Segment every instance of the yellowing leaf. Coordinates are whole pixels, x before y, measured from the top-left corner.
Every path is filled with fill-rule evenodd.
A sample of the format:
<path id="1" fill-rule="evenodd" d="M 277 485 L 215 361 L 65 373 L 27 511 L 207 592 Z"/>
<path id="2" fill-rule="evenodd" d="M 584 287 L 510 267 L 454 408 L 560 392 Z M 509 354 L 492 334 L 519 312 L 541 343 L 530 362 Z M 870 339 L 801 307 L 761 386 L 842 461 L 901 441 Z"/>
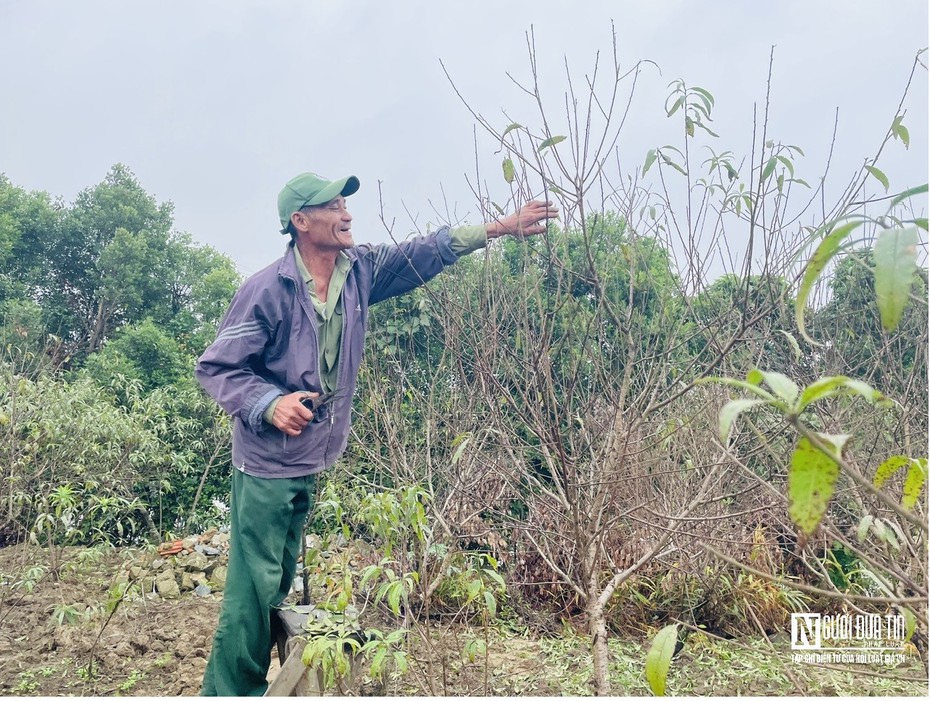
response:
<path id="1" fill-rule="evenodd" d="M 502 164 L 503 173 L 505 181 L 509 184 L 513 182 L 515 173 L 514 162 L 509 158 L 505 158 Z"/>
<path id="2" fill-rule="evenodd" d="M 538 145 L 537 150 L 539 152 L 549 147 L 553 146 L 565 140 L 567 136 L 555 136 L 545 140 Z"/>
<path id="3" fill-rule="evenodd" d="M 834 492 L 839 473 L 839 465 L 830 457 L 812 445 L 808 439 L 801 437 L 792 456 L 788 477 L 789 517 L 806 535 L 812 534 L 821 521 Z"/>
<path id="4" fill-rule="evenodd" d="M 923 487 L 927 481 L 927 459 L 910 460 L 910 467 L 904 483 L 903 492 L 903 496 L 901 502 L 905 508 L 913 508 L 916 504 L 918 498 Z"/>
<path id="5" fill-rule="evenodd" d="M 896 455 L 888 458 L 879 466 L 873 478 L 873 483 L 875 487 L 879 488 L 883 486 L 891 476 L 895 474 L 902 467 L 910 462 L 910 458 L 902 455 Z"/>

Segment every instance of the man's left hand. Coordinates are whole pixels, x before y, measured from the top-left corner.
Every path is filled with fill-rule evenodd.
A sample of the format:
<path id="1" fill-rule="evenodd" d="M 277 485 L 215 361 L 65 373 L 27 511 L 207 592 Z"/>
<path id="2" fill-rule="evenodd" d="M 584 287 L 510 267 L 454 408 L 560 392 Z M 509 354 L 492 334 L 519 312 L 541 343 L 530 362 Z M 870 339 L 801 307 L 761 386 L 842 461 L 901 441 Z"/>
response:
<path id="1" fill-rule="evenodd" d="M 508 234 L 520 237 L 525 237 L 545 233 L 547 226 L 547 220 L 557 218 L 559 213 L 551 201 L 544 202 L 534 200 L 524 205 L 518 212 L 494 221 L 486 225 L 487 234 L 489 239 L 497 238 Z"/>

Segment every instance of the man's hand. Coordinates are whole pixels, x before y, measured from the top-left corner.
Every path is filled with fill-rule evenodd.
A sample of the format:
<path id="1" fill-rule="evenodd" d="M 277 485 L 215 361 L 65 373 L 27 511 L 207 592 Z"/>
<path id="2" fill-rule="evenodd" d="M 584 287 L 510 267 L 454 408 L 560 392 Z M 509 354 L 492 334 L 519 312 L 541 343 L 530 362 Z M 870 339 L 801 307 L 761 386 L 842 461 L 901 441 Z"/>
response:
<path id="1" fill-rule="evenodd" d="M 487 235 L 490 240 L 508 234 L 521 237 L 537 235 L 545 232 L 547 219 L 558 218 L 558 209 L 554 208 L 552 202 L 532 201 L 526 204 L 517 212 L 497 220 L 486 225 Z"/>
<path id="2" fill-rule="evenodd" d="M 317 397 L 319 393 L 305 392 L 301 391 L 282 396 L 276 405 L 272 419 L 273 425 L 288 436 L 297 437 L 313 418 L 313 412 L 302 404 L 301 400 L 307 397 Z"/>

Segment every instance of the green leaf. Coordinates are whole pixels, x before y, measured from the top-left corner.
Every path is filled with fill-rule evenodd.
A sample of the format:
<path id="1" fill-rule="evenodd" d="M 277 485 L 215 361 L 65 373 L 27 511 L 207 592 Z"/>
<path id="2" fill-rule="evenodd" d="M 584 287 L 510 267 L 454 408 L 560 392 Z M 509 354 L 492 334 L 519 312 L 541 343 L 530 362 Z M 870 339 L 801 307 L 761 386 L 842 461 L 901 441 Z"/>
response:
<path id="1" fill-rule="evenodd" d="M 891 129 L 894 138 L 900 139 L 907 150 L 909 147 L 909 133 L 906 127 L 902 125 L 903 115 L 897 115 L 893 121 Z"/>
<path id="2" fill-rule="evenodd" d="M 541 142 L 537 149 L 538 152 L 555 145 L 565 140 L 567 136 L 555 136 Z"/>
<path id="3" fill-rule="evenodd" d="M 708 91 L 702 88 L 698 87 L 693 87 L 690 89 L 694 92 L 696 92 L 703 97 L 708 110 L 708 112 L 715 102 L 713 95 Z"/>
<path id="4" fill-rule="evenodd" d="M 659 153 L 663 162 L 667 165 L 673 168 L 682 174 L 687 176 L 687 171 L 683 167 L 676 163 L 670 158 L 664 154 Z"/>
<path id="5" fill-rule="evenodd" d="M 835 460 L 817 448 L 807 438 L 801 437 L 792 456 L 788 477 L 789 517 L 806 535 L 811 535 L 820 523 L 834 492 L 839 472 L 839 466 Z M 837 442 L 842 439 L 839 450 L 847 437 L 835 437 L 818 434 L 820 438 L 826 440 L 836 451 L 835 456 L 839 457 Z"/>
<path id="6" fill-rule="evenodd" d="M 695 132 L 695 123 L 691 118 L 686 116 L 685 121 L 686 132 L 688 136 L 693 137 Z"/>
<path id="7" fill-rule="evenodd" d="M 890 332 L 898 326 L 909 299 L 909 292 L 912 286 L 917 265 L 917 253 L 918 237 L 916 228 L 885 230 L 879 235 L 874 247 L 875 273 L 875 291 L 883 329 Z"/>
<path id="8" fill-rule="evenodd" d="M 400 600 L 402 592 L 402 582 L 399 580 L 391 584 L 387 594 L 387 598 L 388 604 L 392 612 L 396 615 L 400 616 Z"/>
<path id="9" fill-rule="evenodd" d="M 879 169 L 873 166 L 866 165 L 864 168 L 883 185 L 886 192 L 888 192 L 890 186 L 889 181 L 886 175 Z"/>
<path id="10" fill-rule="evenodd" d="M 642 175 L 644 176 L 656 160 L 658 155 L 655 149 L 648 150 L 642 171 Z"/>
<path id="11" fill-rule="evenodd" d="M 738 177 L 738 172 L 729 162 L 725 162 L 724 165 L 726 169 L 728 178 L 731 182 Z"/>
<path id="12" fill-rule="evenodd" d="M 790 404 L 794 402 L 799 393 L 799 388 L 792 380 L 783 374 L 775 372 L 760 371 L 765 381 L 774 392 L 778 396 Z"/>
<path id="13" fill-rule="evenodd" d="M 381 647 L 374 656 L 370 664 L 369 673 L 372 678 L 380 678 L 384 661 L 388 651 L 388 647 Z"/>
<path id="14" fill-rule="evenodd" d="M 495 598 L 492 592 L 486 590 L 484 593 L 484 597 L 485 603 L 489 616 L 492 618 L 496 617 L 497 603 Z"/>
<path id="15" fill-rule="evenodd" d="M 464 450 L 470 441 L 470 436 L 462 440 L 454 452 L 450 462 L 453 466 L 457 464 L 460 460 Z"/>
<path id="16" fill-rule="evenodd" d="M 667 677 L 672 657 L 677 643 L 678 625 L 673 624 L 665 627 L 657 633 L 646 656 L 645 669 L 645 674 L 650 687 L 654 695 L 659 696 L 665 695 Z"/>
<path id="17" fill-rule="evenodd" d="M 866 538 L 874 520 L 874 515 L 868 514 L 861 519 L 859 524 L 857 527 L 857 538 L 860 543 L 865 541 Z"/>
<path id="18" fill-rule="evenodd" d="M 667 116 L 669 117 L 673 116 L 675 112 L 677 112 L 680 107 L 684 104 L 685 96 L 681 95 L 673 104 L 671 108 L 667 110 Z"/>
<path id="19" fill-rule="evenodd" d="M 904 191 L 893 198 L 889 206 L 889 209 L 893 208 L 902 201 L 918 194 L 924 194 L 928 192 L 928 184 L 924 184 Z"/>
<path id="20" fill-rule="evenodd" d="M 883 395 L 864 382 L 843 376 L 832 376 L 819 379 L 807 387 L 802 393 L 798 408 L 799 412 L 815 401 L 831 397 L 846 391 L 858 394 L 871 403 L 880 400 Z"/>
<path id="21" fill-rule="evenodd" d="M 793 165 L 792 161 L 788 158 L 784 156 L 777 156 L 776 158 L 785 165 L 788 171 L 791 178 L 793 178 L 795 174 Z"/>
<path id="22" fill-rule="evenodd" d="M 917 218 L 912 221 L 916 226 L 926 231 L 928 230 L 928 218 Z"/>
<path id="23" fill-rule="evenodd" d="M 772 157 L 766 164 L 763 170 L 761 178 L 763 181 L 768 179 L 773 173 L 778 162 L 777 157 Z"/>
<path id="24" fill-rule="evenodd" d="M 766 400 L 760 399 L 735 399 L 730 401 L 721 409 L 719 417 L 719 429 L 721 441 L 725 446 L 728 442 L 733 422 L 741 412 L 751 409 L 761 404 L 767 404 Z"/>
<path id="25" fill-rule="evenodd" d="M 778 331 L 785 336 L 789 343 L 794 353 L 795 359 L 796 361 L 800 361 L 802 354 L 801 349 L 798 342 L 794 336 L 790 333 L 783 330 Z"/>
<path id="26" fill-rule="evenodd" d="M 901 502 L 902 506 L 909 509 L 915 506 L 921 491 L 927 480 L 927 459 L 923 459 L 910 460 L 910 466 L 903 488 L 903 494 Z"/>
<path id="27" fill-rule="evenodd" d="M 743 389 L 777 406 L 776 398 L 765 390 L 749 382 L 725 377 L 707 377 L 697 379 L 694 384 L 707 384 L 716 383 Z"/>
<path id="28" fill-rule="evenodd" d="M 828 263 L 839 250 L 843 240 L 862 224 L 862 220 L 855 220 L 834 227 L 826 237 L 821 241 L 806 267 L 795 303 L 795 316 L 799 331 L 804 339 L 813 345 L 821 346 L 807 335 L 804 323 L 804 312 L 808 297 L 814 284 Z"/>
<path id="29" fill-rule="evenodd" d="M 513 182 L 515 173 L 514 162 L 509 158 L 505 158 L 502 164 L 502 168 L 505 181 L 509 184 Z"/>
<path id="30" fill-rule="evenodd" d="M 517 123 L 512 123 L 505 129 L 503 133 L 501 138 L 503 139 L 507 134 L 516 129 L 522 128 L 522 125 Z"/>
<path id="31" fill-rule="evenodd" d="M 907 607 L 897 606 L 898 609 L 905 620 L 905 634 L 904 641 L 910 641 L 916 631 L 917 623 L 917 618 L 915 613 Z"/>
<path id="32" fill-rule="evenodd" d="M 873 484 L 876 488 L 880 488 L 901 468 L 905 465 L 909 464 L 911 460 L 909 457 L 902 455 L 896 455 L 888 458 L 879 466 L 873 478 Z"/>

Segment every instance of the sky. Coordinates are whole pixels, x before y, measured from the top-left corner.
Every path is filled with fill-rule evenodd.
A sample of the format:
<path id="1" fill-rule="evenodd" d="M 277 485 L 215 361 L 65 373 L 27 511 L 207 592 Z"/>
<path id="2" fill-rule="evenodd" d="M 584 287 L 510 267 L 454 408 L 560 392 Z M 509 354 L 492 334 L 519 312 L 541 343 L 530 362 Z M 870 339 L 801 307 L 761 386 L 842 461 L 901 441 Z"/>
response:
<path id="1" fill-rule="evenodd" d="M 778 141 L 803 147 L 797 175 L 815 183 L 822 172 L 837 125 L 830 175 L 841 189 L 878 147 L 895 114 L 918 51 L 928 45 L 927 0 L 868 2 L 793 0 L 774 2 L 657 0 L 581 2 L 441 2 L 360 0 L 322 3 L 292 0 L 139 0 L 0 0 L 0 169 L 17 187 L 46 191 L 70 204 L 79 192 L 101 181 L 114 163 L 124 163 L 159 201 L 173 202 L 176 228 L 230 256 L 244 276 L 255 272 L 282 255 L 285 239 L 277 233 L 276 194 L 291 176 L 309 170 L 330 178 L 355 174 L 363 185 L 349 200 L 356 242 L 380 242 L 449 220 L 476 224 L 481 217 L 472 188 L 478 172 L 493 198 L 507 200 L 498 143 L 482 131 L 460 97 L 500 131 L 513 121 L 539 129 L 540 115 L 518 85 L 531 82 L 527 34 L 535 38 L 538 80 L 554 134 L 564 128 L 567 73 L 580 92 L 600 52 L 600 80 L 611 63 L 612 25 L 623 70 L 645 60 L 617 147 L 621 169 L 636 170 L 650 148 L 671 142 L 679 129 L 663 113 L 669 82 L 681 78 L 714 94 L 714 148 L 742 155 L 751 151 L 753 118 L 762 119 L 771 57 L 769 134 Z M 927 182 L 927 70 L 918 67 L 904 105 L 911 148 L 890 144 L 879 163 L 895 192 Z"/>

